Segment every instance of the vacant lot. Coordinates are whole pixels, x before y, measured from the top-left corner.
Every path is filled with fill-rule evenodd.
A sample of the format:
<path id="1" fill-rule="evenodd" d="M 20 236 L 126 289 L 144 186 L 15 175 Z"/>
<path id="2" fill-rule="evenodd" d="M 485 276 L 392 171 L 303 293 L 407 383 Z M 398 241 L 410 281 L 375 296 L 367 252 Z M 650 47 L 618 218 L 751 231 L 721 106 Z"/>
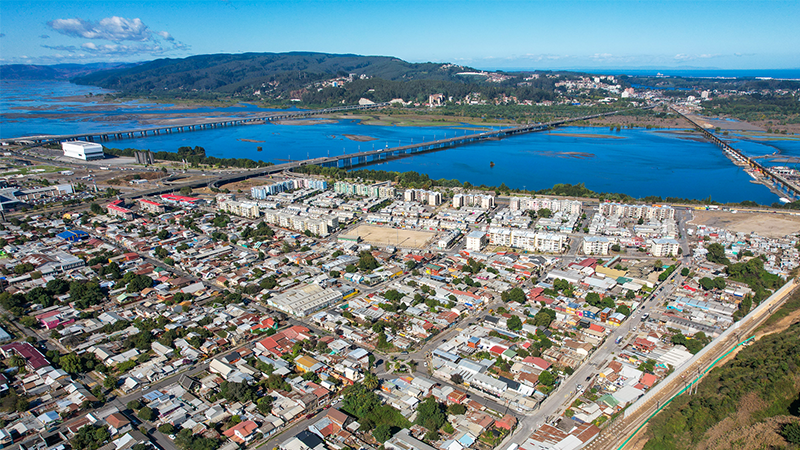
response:
<path id="1" fill-rule="evenodd" d="M 376 226 L 360 225 L 351 233 L 347 233 L 357 235 L 365 242 L 373 245 L 382 246 L 393 246 L 407 248 L 424 248 L 428 243 L 436 234 L 433 232 L 398 229 Z"/>
<path id="2" fill-rule="evenodd" d="M 697 225 L 705 225 L 729 230 L 735 232 L 743 232 L 747 233 L 754 232 L 765 237 L 780 237 L 800 231 L 800 216 L 778 213 L 745 212 L 741 211 L 735 213 L 723 211 L 693 211 L 694 219 L 689 223 Z"/>

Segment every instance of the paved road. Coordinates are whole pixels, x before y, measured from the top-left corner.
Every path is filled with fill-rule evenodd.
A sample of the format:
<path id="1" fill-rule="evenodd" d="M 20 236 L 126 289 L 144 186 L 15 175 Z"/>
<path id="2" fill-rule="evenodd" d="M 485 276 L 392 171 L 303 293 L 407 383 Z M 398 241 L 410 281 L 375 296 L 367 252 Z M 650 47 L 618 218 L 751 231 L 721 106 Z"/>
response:
<path id="1" fill-rule="evenodd" d="M 561 382 L 560 386 L 547 398 L 533 414 L 526 417 L 521 421 L 512 435 L 507 438 L 499 448 L 503 448 L 513 443 L 520 445 L 540 426 L 555 419 L 559 413 L 567 408 L 580 393 L 577 388 L 578 383 L 582 385 L 584 389 L 588 388 L 600 365 L 621 349 L 632 336 L 628 336 L 630 332 L 640 324 L 642 315 L 661 303 L 671 294 L 682 278 L 679 274 L 680 270 L 676 269 L 668 279 L 648 298 L 640 306 L 622 325 L 612 331 L 605 341 L 594 352 L 573 374 Z M 624 338 L 620 345 L 615 344 L 615 340 L 620 336 Z"/>

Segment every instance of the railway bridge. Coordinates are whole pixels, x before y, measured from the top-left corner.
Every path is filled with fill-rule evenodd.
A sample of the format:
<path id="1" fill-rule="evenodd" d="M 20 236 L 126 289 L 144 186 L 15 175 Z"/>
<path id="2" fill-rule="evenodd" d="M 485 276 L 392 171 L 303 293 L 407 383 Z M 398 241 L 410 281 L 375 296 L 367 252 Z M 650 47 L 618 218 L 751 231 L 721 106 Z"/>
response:
<path id="1" fill-rule="evenodd" d="M 792 200 L 800 196 L 800 189 L 781 175 L 776 173 L 768 167 L 761 164 L 752 158 L 743 154 L 740 150 L 736 149 L 713 133 L 699 124 L 695 121 L 671 106 L 670 109 L 688 121 L 710 141 L 722 149 L 724 154 L 736 164 L 744 167 L 748 167 L 754 172 L 769 180 L 781 193 L 786 195 Z"/>

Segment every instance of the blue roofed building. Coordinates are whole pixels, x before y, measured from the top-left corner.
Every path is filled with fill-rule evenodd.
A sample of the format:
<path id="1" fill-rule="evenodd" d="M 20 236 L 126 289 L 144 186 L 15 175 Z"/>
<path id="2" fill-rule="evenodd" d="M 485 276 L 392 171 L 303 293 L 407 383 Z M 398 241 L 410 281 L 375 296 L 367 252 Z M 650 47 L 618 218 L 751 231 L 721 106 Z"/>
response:
<path id="1" fill-rule="evenodd" d="M 88 233 L 80 230 L 67 230 L 63 232 L 56 235 L 59 236 L 58 237 L 67 241 L 72 242 L 78 242 L 89 237 Z"/>

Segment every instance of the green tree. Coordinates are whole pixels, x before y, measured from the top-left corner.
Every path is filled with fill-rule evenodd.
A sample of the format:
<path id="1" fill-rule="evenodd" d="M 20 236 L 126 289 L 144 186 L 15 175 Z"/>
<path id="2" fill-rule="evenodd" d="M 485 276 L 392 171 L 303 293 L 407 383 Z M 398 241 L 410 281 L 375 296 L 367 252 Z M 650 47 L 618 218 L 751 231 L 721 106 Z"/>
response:
<path id="1" fill-rule="evenodd" d="M 106 376 L 104 379 L 104 387 L 111 390 L 115 389 L 118 383 L 118 378 L 117 378 L 113 376 Z"/>
<path id="2" fill-rule="evenodd" d="M 439 403 L 433 396 L 429 396 L 417 405 L 417 417 L 415 423 L 424 427 L 431 431 L 438 431 L 444 424 L 447 420 L 445 405 Z"/>
<path id="3" fill-rule="evenodd" d="M 555 311 L 548 308 L 545 308 L 536 313 L 534 317 L 534 325 L 543 327 L 547 328 L 552 322 L 555 318 Z"/>
<path id="4" fill-rule="evenodd" d="M 127 408 L 133 411 L 137 411 L 143 407 L 142 403 L 138 400 L 131 400 L 126 404 Z"/>
<path id="5" fill-rule="evenodd" d="M 466 408 L 465 406 L 460 404 L 455 403 L 448 406 L 448 413 L 454 415 L 462 415 L 466 413 Z"/>
<path id="6" fill-rule="evenodd" d="M 155 418 L 155 414 L 151 408 L 145 406 L 138 411 L 137 416 L 141 419 L 145 421 L 151 421 Z"/>
<path id="7" fill-rule="evenodd" d="M 795 444 L 800 444 L 800 424 L 796 421 L 787 424 L 783 427 L 781 431 L 781 435 L 790 443 Z"/>
<path id="8" fill-rule="evenodd" d="M 546 386 L 553 386 L 556 380 L 555 376 L 549 371 L 545 370 L 539 374 L 539 379 L 538 377 L 539 382 Z"/>
<path id="9" fill-rule="evenodd" d="M 187 196 L 191 195 L 193 190 L 192 189 L 191 187 L 185 186 L 180 189 L 180 194 L 186 196 Z"/>
<path id="10" fill-rule="evenodd" d="M 393 434 L 392 434 L 390 425 L 385 424 L 380 424 L 372 431 L 372 435 L 377 441 L 381 443 L 385 442 L 391 438 Z"/>
<path id="11" fill-rule="evenodd" d="M 379 380 L 376 375 L 370 372 L 369 372 L 365 375 L 363 383 L 366 388 L 372 390 L 376 389 L 379 385 Z"/>
<path id="12" fill-rule="evenodd" d="M 520 287 L 516 287 L 502 293 L 501 296 L 502 301 L 507 302 L 516 302 L 521 304 L 525 303 L 526 297 L 524 292 Z"/>
<path id="13" fill-rule="evenodd" d="M 510 330 L 516 331 L 521 329 L 522 327 L 522 322 L 521 320 L 518 316 L 514 315 L 507 320 L 507 325 Z"/>
<path id="14" fill-rule="evenodd" d="M 725 265 L 729 265 L 730 263 L 729 259 L 725 255 L 725 249 L 721 244 L 717 243 L 712 243 L 707 246 L 706 249 L 708 252 L 706 256 L 707 260 L 711 262 Z"/>

